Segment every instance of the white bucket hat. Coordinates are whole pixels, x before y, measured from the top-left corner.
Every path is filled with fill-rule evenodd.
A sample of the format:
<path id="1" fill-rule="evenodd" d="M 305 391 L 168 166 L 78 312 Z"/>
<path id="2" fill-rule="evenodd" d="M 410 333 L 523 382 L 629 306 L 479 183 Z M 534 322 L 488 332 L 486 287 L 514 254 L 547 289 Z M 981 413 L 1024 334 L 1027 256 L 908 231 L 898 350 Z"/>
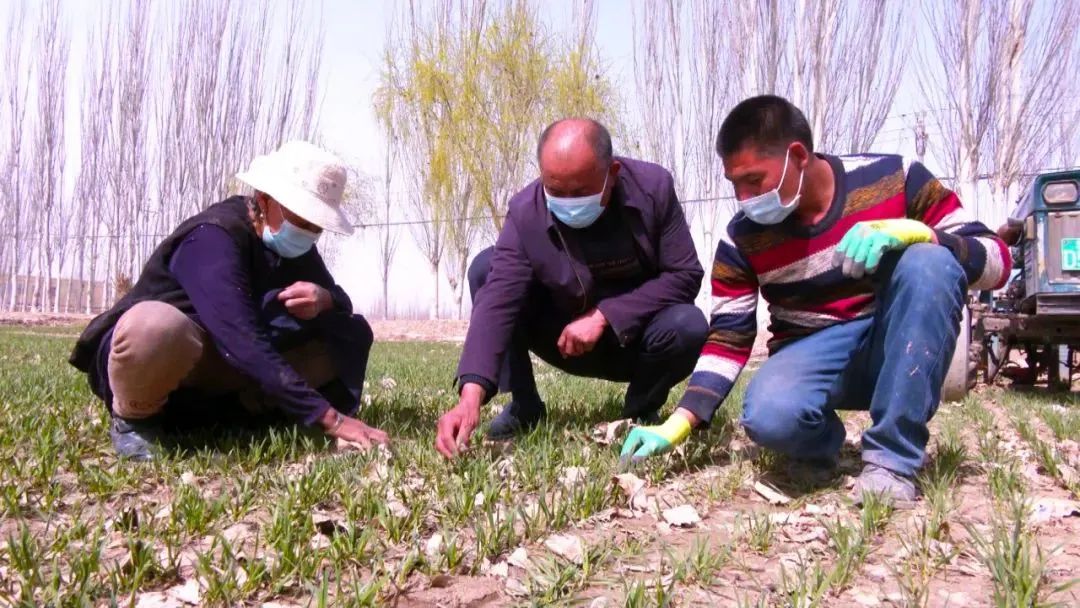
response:
<path id="1" fill-rule="evenodd" d="M 255 157 L 246 171 L 237 174 L 236 178 L 256 189 L 269 195 L 290 211 L 325 230 L 346 235 L 352 234 L 354 230 L 351 223 L 341 208 L 347 177 L 345 165 L 339 158 L 319 147 L 305 141 L 291 141 L 285 143 L 277 150 L 268 154 Z"/>

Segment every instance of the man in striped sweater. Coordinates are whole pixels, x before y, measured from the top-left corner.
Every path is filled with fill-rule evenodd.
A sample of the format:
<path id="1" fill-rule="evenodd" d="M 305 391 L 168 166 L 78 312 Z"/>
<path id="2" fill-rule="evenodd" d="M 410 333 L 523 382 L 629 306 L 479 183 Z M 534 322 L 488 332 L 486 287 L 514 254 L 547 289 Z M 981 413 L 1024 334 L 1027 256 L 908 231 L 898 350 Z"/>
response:
<path id="1" fill-rule="evenodd" d="M 782 98 L 762 95 L 737 104 L 721 126 L 716 147 L 741 206 L 718 248 L 711 273 L 714 302 L 709 335 L 687 389 L 673 415 L 662 425 L 635 428 L 624 445 L 623 457 L 640 458 L 668 450 L 685 440 L 692 428 L 708 425 L 747 362 L 757 332 L 756 311 L 759 293 L 767 301 L 770 314 L 769 357 L 748 385 L 740 421 L 753 441 L 814 466 L 833 467 L 846 435 L 836 409 L 869 410 L 873 424 L 862 436 L 863 469 L 853 490 L 856 500 L 869 491 L 906 502 L 917 498 L 913 477 L 923 462 L 928 435 L 927 424 L 939 404 L 941 387 L 955 346 L 966 290 L 999 288 L 1009 275 L 1011 260 L 1005 245 L 990 229 L 972 218 L 955 195 L 921 164 L 893 155 L 831 156 L 814 152 L 811 130 L 802 112 Z"/>

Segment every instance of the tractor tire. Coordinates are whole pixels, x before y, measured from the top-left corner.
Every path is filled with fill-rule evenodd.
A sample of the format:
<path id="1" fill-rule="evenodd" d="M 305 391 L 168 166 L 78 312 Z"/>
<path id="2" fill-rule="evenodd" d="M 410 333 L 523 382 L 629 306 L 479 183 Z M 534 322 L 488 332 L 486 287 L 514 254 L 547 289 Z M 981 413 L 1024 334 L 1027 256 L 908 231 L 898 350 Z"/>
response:
<path id="1" fill-rule="evenodd" d="M 970 310 L 966 305 L 963 310 L 957 342 L 952 358 L 943 383 L 941 394 L 942 401 L 959 401 L 965 398 L 971 387 L 971 321 Z"/>

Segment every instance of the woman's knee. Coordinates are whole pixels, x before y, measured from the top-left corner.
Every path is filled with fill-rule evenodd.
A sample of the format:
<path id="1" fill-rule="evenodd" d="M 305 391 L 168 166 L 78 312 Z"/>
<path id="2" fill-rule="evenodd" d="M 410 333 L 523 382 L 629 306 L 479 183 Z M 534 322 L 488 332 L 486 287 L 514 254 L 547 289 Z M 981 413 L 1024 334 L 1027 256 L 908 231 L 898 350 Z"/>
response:
<path id="1" fill-rule="evenodd" d="M 374 338 L 373 330 L 366 318 L 361 315 L 353 314 L 349 316 L 348 326 L 351 341 L 369 347 L 373 344 Z"/>
<path id="2" fill-rule="evenodd" d="M 114 328 L 108 363 L 109 384 L 113 394 L 113 410 L 119 416 L 133 418 L 147 417 L 160 411 L 168 395 L 175 390 L 196 365 L 203 353 L 204 341 L 202 330 L 178 309 L 162 302 L 141 302 L 123 314 Z"/>
<path id="3" fill-rule="evenodd" d="M 177 308 L 163 302 L 155 301 L 144 301 L 134 305 L 119 318 L 113 331 L 112 344 L 112 357 L 126 357 L 135 359 L 191 357 L 193 363 L 201 353 L 203 345 L 201 331 L 193 321 Z"/>

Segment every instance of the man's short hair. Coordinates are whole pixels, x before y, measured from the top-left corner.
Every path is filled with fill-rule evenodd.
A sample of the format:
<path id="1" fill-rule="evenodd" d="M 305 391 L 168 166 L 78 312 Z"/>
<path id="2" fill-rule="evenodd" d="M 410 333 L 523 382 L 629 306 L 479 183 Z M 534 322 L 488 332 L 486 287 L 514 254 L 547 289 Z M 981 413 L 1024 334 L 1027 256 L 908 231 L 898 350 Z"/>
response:
<path id="1" fill-rule="evenodd" d="M 587 118 L 564 118 L 549 124 L 542 132 L 539 138 L 536 152 L 538 161 L 550 135 L 556 126 L 567 121 L 585 121 L 590 126 L 586 130 L 586 135 L 599 163 L 603 166 L 609 166 L 613 159 L 613 147 L 610 134 L 606 127 L 596 120 Z"/>
<path id="2" fill-rule="evenodd" d="M 763 95 L 746 99 L 735 106 L 723 121 L 717 138 L 716 147 L 718 154 L 723 157 L 736 153 L 748 145 L 754 145 L 768 153 L 783 153 L 792 142 L 799 141 L 813 154 L 813 139 L 810 126 L 804 114 L 786 99 L 772 95 Z"/>

